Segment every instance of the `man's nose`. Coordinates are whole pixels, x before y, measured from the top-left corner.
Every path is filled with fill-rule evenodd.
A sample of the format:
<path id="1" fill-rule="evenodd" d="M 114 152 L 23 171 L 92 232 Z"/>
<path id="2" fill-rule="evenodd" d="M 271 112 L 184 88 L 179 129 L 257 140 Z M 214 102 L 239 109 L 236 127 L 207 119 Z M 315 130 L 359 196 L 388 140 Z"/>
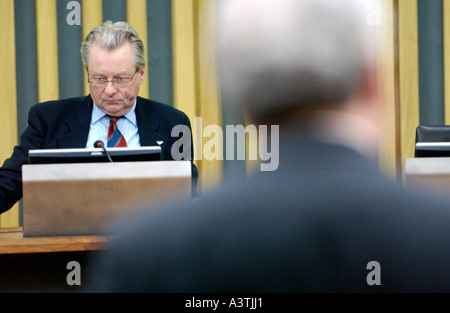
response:
<path id="1" fill-rule="evenodd" d="M 116 93 L 117 92 L 117 88 L 115 86 L 113 82 L 109 81 L 106 84 L 104 92 L 108 95 L 112 95 Z"/>

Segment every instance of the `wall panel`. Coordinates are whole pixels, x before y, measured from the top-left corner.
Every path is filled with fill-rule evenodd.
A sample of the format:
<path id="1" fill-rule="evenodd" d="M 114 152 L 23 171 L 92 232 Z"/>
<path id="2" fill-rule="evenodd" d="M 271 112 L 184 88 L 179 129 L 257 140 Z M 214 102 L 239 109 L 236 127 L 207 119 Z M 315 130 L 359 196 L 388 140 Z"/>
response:
<path id="1" fill-rule="evenodd" d="M 57 40 L 57 28 L 56 5 L 56 0 L 36 0 L 36 26 L 37 48 L 37 64 L 38 86 L 38 101 L 41 102 L 51 100 L 59 99 L 58 61 Z"/>
<path id="2" fill-rule="evenodd" d="M 401 148 L 400 155 L 401 163 L 400 165 L 403 171 L 406 159 L 414 156 L 415 134 L 416 129 L 419 124 L 419 82 L 418 59 L 418 33 L 417 10 L 417 1 L 405 0 L 398 0 L 398 42 L 399 90 L 400 112 L 400 128 Z"/>
<path id="3" fill-rule="evenodd" d="M 86 39 L 85 38 L 94 27 L 102 23 L 103 21 L 102 0 L 81 0 L 82 24 L 82 40 Z M 84 77 L 84 94 L 87 95 L 89 94 L 89 86 L 87 82 L 86 71 Z"/>
<path id="4" fill-rule="evenodd" d="M 146 0 L 134 0 L 130 1 L 127 1 L 127 21 L 136 31 L 144 44 L 145 49 L 148 49 L 147 21 L 147 4 Z M 149 68 L 146 68 L 146 72 L 145 79 L 140 88 L 139 95 L 145 98 L 149 98 L 148 73 Z M 146 59 L 146 64 L 148 61 Z"/>
<path id="5" fill-rule="evenodd" d="M 220 104 L 214 50 L 214 0 L 194 0 L 190 1 L 180 0 L 172 0 L 173 61 L 174 97 L 174 106 L 185 112 L 189 116 L 193 127 L 194 160 L 199 170 L 199 192 L 204 193 L 214 189 L 220 185 L 222 178 L 223 157 L 219 159 L 208 160 L 203 151 L 213 151 L 209 147 L 221 150 L 217 152 L 223 155 L 223 132 L 217 130 L 222 129 Z M 206 128 L 207 133 L 205 138 L 202 137 Z M 217 132 L 207 132 L 213 130 Z"/>
<path id="6" fill-rule="evenodd" d="M 14 0 L 2 0 L 0 3 L 0 30 L 0 42 L 3 42 L 0 46 L 0 71 L 2 74 L 0 80 L 0 126 L 2 137 L 0 144 L 0 153 L 1 165 L 5 159 L 9 157 L 13 150 L 13 148 L 17 143 L 17 120 L 16 97 L 15 40 L 14 13 Z M 13 209 L 0 216 L 0 227 L 9 227 L 16 226 L 19 220 L 18 204 Z"/>
<path id="7" fill-rule="evenodd" d="M 381 107 L 382 126 L 380 134 L 379 157 L 380 168 L 390 177 L 395 180 L 397 179 L 397 170 L 399 162 L 396 156 L 400 138 L 396 135 L 398 110 L 398 102 L 396 96 L 396 73 L 395 69 L 396 59 L 396 50 L 395 46 L 396 30 L 395 5 L 394 0 L 380 0 L 380 6 L 381 22 L 377 29 L 378 33 L 378 49 L 379 53 L 378 60 L 378 84 Z"/>

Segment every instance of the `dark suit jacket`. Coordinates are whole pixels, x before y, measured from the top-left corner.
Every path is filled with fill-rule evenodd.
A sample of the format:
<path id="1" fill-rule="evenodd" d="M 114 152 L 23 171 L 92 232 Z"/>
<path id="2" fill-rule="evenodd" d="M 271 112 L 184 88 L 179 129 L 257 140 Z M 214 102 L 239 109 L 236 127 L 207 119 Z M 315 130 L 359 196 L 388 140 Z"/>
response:
<path id="1" fill-rule="evenodd" d="M 33 149 L 68 148 L 85 148 L 90 127 L 90 123 L 93 106 L 93 102 L 90 96 L 82 97 L 40 103 L 33 106 L 30 110 L 28 120 L 28 127 L 20 138 L 20 144 L 14 148 L 13 156 L 5 161 L 0 170 L 0 213 L 10 209 L 22 196 L 21 165 L 28 163 L 28 150 Z M 152 146 L 157 145 L 157 141 L 163 141 L 162 148 L 162 160 L 173 160 L 171 153 L 172 144 L 180 138 L 171 136 L 172 128 L 176 125 L 186 125 L 191 128 L 189 118 L 182 112 L 170 106 L 146 99 L 137 97 L 136 114 L 141 146 Z M 198 174 L 197 169 L 193 163 L 193 192 L 196 196 L 195 190 Z M 191 146 L 191 156 L 193 156 L 192 144 Z"/>
<path id="2" fill-rule="evenodd" d="M 163 208 L 139 217 L 138 221 L 124 223 L 118 236 L 111 249 L 84 269 L 92 271 L 84 286 L 93 291 L 124 292 L 340 292 L 450 292 L 450 204 L 416 192 L 410 192 L 380 174 L 377 168 L 356 151 L 343 146 L 322 143 L 293 134 L 280 138 L 280 166 L 275 172 L 262 172 L 245 182 L 235 182 L 228 187 L 191 204 L 193 207 Z M 369 285 L 376 277 L 370 261 L 377 261 L 380 266 L 381 285 Z"/>

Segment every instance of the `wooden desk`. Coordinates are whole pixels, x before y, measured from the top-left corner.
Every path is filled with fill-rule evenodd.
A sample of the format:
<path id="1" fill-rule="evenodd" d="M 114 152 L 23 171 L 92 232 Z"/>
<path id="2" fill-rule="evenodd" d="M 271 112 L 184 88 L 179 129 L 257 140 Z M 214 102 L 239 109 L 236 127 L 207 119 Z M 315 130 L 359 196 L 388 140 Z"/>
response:
<path id="1" fill-rule="evenodd" d="M 22 228 L 0 228 L 0 292 L 41 292 L 64 291 L 75 291 L 80 290 L 83 286 L 69 286 L 65 280 L 70 271 L 67 268 L 67 264 L 71 261 L 76 261 L 80 263 L 82 279 L 91 257 L 96 253 L 107 248 L 108 244 L 108 238 L 101 236 L 68 236 L 46 237 L 23 237 Z"/>
<path id="2" fill-rule="evenodd" d="M 46 237 L 23 237 L 22 227 L 15 228 L 0 228 L 0 255 L 7 254 L 38 253 L 60 252 L 81 251 L 91 251 L 104 249 L 107 243 L 107 238 L 102 236 L 68 236 Z"/>

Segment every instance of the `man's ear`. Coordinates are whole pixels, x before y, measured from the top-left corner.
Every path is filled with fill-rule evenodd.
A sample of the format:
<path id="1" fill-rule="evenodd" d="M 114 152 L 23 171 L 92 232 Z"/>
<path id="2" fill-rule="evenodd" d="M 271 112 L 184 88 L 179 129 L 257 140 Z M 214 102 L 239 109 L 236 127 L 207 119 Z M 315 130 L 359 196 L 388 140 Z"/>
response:
<path id="1" fill-rule="evenodd" d="M 145 67 L 140 70 L 138 76 L 139 74 L 139 84 L 142 84 L 144 82 L 145 78 Z"/>

